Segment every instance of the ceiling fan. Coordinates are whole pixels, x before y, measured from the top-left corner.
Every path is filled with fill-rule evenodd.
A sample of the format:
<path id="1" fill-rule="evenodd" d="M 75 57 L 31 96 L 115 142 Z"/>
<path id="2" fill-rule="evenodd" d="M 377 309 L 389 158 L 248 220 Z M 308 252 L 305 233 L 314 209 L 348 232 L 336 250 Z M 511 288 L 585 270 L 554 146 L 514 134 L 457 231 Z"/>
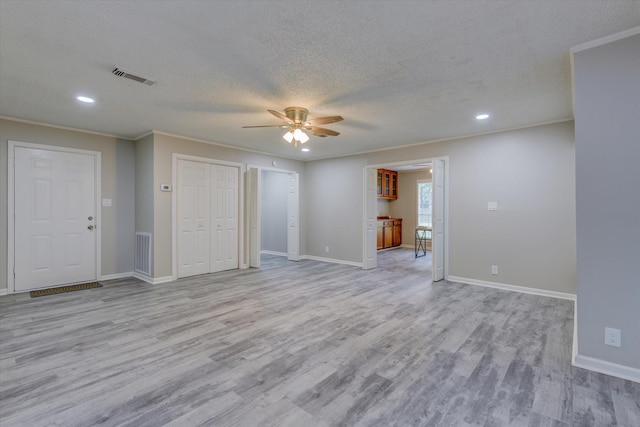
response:
<path id="1" fill-rule="evenodd" d="M 286 124 L 254 126 L 243 126 L 243 128 L 255 128 L 272 127 L 287 128 L 290 130 L 282 136 L 287 142 L 292 143 L 297 147 L 298 143 L 302 144 L 306 143 L 309 139 L 308 135 L 303 130 L 311 131 L 315 136 L 322 137 L 339 135 L 339 133 L 330 129 L 323 128 L 316 126 L 319 125 L 338 122 L 344 119 L 340 116 L 331 116 L 312 119 L 307 120 L 308 110 L 302 107 L 289 107 L 284 109 L 284 114 L 274 110 L 266 110 L 276 117 L 288 123 Z"/>

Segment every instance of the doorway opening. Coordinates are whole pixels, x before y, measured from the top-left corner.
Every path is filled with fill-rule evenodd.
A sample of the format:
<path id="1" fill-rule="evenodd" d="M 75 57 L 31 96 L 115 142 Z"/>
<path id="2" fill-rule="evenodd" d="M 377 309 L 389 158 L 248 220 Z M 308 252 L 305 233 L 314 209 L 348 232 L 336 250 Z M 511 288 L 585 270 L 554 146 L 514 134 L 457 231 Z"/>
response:
<path id="1" fill-rule="evenodd" d="M 247 173 L 247 201 L 249 240 L 249 266 L 258 269 L 261 265 L 261 255 L 266 254 L 284 256 L 291 261 L 299 261 L 299 174 L 293 171 L 280 169 L 249 166 Z"/>
<path id="2" fill-rule="evenodd" d="M 442 157 L 367 166 L 364 171 L 365 186 L 364 209 L 363 269 L 375 268 L 378 264 L 378 257 L 386 263 L 392 258 L 395 263 L 404 258 L 420 261 L 420 269 L 427 265 L 433 281 L 446 279 L 447 273 L 448 243 L 447 239 L 448 191 L 448 157 Z M 397 187 L 390 192 L 394 197 L 384 197 L 388 193 L 383 190 L 380 198 L 380 169 L 397 173 Z"/>

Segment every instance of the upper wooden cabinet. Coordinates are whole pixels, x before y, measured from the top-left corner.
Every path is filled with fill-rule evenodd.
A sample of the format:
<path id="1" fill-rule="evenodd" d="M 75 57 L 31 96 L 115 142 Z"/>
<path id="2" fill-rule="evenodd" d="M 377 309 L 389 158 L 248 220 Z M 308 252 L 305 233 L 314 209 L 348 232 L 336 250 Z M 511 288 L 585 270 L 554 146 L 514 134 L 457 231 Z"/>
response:
<path id="1" fill-rule="evenodd" d="M 398 173 L 395 171 L 384 169 L 377 169 L 377 197 L 384 199 L 396 200 L 398 197 Z"/>

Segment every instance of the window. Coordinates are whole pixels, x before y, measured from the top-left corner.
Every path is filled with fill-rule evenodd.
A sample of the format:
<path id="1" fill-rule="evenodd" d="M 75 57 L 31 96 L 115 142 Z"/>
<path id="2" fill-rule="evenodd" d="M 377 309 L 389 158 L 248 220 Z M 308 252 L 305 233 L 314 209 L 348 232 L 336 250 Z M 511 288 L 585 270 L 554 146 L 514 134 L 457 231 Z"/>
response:
<path id="1" fill-rule="evenodd" d="M 425 180 L 417 180 L 417 195 L 418 217 L 417 226 L 423 226 L 432 227 L 432 182 Z"/>

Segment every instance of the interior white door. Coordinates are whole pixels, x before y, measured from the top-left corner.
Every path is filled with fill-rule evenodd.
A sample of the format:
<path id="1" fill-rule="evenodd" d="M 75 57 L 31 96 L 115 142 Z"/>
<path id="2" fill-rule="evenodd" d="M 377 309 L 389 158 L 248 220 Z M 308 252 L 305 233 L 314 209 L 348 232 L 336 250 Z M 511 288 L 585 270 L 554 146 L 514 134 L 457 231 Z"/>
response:
<path id="1" fill-rule="evenodd" d="M 177 209 L 178 221 L 178 277 L 186 277 L 210 272 L 211 209 L 211 193 L 210 164 L 183 160 L 179 160 L 177 181 L 178 189 L 178 205 Z"/>
<path id="2" fill-rule="evenodd" d="M 287 215 L 288 219 L 287 226 L 287 252 L 288 260 L 293 261 L 299 261 L 299 175 L 296 173 L 288 173 L 287 204 Z"/>
<path id="3" fill-rule="evenodd" d="M 261 175 L 259 168 L 250 168 L 247 172 L 247 202 L 249 214 L 249 267 L 260 268 L 260 247 L 261 231 L 260 227 L 261 217 L 260 209 Z"/>
<path id="4" fill-rule="evenodd" d="M 444 280 L 444 267 L 445 243 L 444 239 L 445 221 L 445 196 L 444 191 L 445 185 L 444 160 L 439 159 L 433 161 L 432 189 L 433 193 L 432 206 L 432 216 L 433 220 L 432 233 L 432 249 L 433 281 Z"/>
<path id="5" fill-rule="evenodd" d="M 364 256 L 363 269 L 372 269 L 377 267 L 377 238 L 376 234 L 377 230 L 377 181 L 377 168 L 365 168 L 365 214 L 366 218 L 365 223 Z"/>
<path id="6" fill-rule="evenodd" d="M 211 207 L 213 226 L 211 237 L 211 272 L 215 272 L 239 268 L 238 247 L 238 168 L 219 165 L 211 165 L 211 184 L 212 192 Z"/>
<path id="7" fill-rule="evenodd" d="M 93 155 L 20 147 L 15 147 L 14 188 L 14 207 L 15 211 L 14 230 L 14 259 L 15 271 L 14 288 L 16 292 L 67 284 L 87 282 L 96 280 L 96 198 L 95 179 L 96 161 Z"/>

